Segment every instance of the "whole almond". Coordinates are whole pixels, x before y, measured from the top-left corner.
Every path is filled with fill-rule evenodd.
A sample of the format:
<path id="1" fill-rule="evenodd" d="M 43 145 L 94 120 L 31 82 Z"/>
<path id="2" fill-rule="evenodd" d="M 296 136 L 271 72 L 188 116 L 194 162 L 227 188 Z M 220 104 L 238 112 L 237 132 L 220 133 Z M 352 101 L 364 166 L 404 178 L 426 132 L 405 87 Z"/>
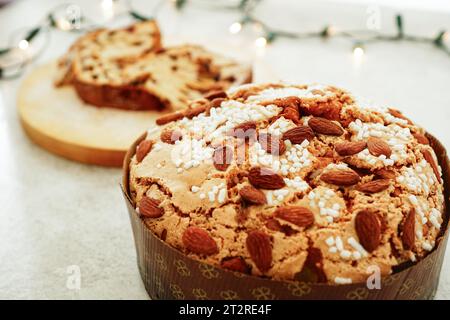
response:
<path id="1" fill-rule="evenodd" d="M 252 260 L 261 272 L 267 272 L 271 268 L 272 260 L 272 246 L 270 237 L 262 231 L 256 230 L 249 232 L 246 240 L 246 246 Z"/>
<path id="2" fill-rule="evenodd" d="M 209 104 L 201 103 L 196 106 L 188 109 L 187 109 L 183 112 L 185 117 L 189 119 L 191 119 L 196 116 L 206 111 L 209 106 Z"/>
<path id="3" fill-rule="evenodd" d="M 359 239 L 359 241 L 366 251 L 370 252 L 374 251 L 379 245 L 381 241 L 381 224 L 377 215 L 371 211 L 365 210 L 358 213 L 355 219 L 355 229 Z"/>
<path id="4" fill-rule="evenodd" d="M 162 142 L 169 144 L 176 144 L 174 143 L 182 138 L 182 134 L 179 131 L 175 130 L 163 130 L 161 133 L 160 138 Z"/>
<path id="5" fill-rule="evenodd" d="M 350 169 L 341 170 L 339 169 L 334 169 L 329 171 L 322 174 L 320 179 L 325 182 L 331 184 L 341 186 L 350 186 L 355 184 L 359 182 L 360 180 L 360 176 L 354 171 Z"/>
<path id="6" fill-rule="evenodd" d="M 294 128 L 288 130 L 283 134 L 282 139 L 283 140 L 289 140 L 294 144 L 300 144 L 305 140 L 311 141 L 314 137 L 314 133 L 310 127 L 301 125 Z"/>
<path id="7" fill-rule="evenodd" d="M 386 190 L 390 185 L 390 180 L 386 179 L 378 179 L 380 180 L 375 180 L 365 183 L 358 185 L 356 189 L 359 191 L 367 193 L 377 193 Z"/>
<path id="8" fill-rule="evenodd" d="M 428 138 L 424 135 L 420 133 L 414 133 L 412 134 L 420 144 L 429 145 L 430 143 Z"/>
<path id="9" fill-rule="evenodd" d="M 221 264 L 222 268 L 227 269 L 231 271 L 245 273 L 245 274 L 249 274 L 250 272 L 250 268 L 242 257 L 230 257 L 222 260 Z"/>
<path id="10" fill-rule="evenodd" d="M 288 96 L 290 97 L 278 98 L 277 99 L 270 101 L 268 101 L 267 104 L 274 104 L 284 109 L 288 108 L 297 109 L 298 112 L 298 108 L 301 103 L 301 99 L 299 97 L 293 96 Z"/>
<path id="11" fill-rule="evenodd" d="M 267 200 L 265 194 L 261 190 L 257 189 L 252 186 L 246 186 L 241 189 L 240 189 L 239 193 L 242 199 L 251 204 L 262 205 L 267 203 Z"/>
<path id="12" fill-rule="evenodd" d="M 377 157 L 381 155 L 385 155 L 386 157 L 390 157 L 392 153 L 392 151 L 389 145 L 383 140 L 379 138 L 371 137 L 368 140 L 367 144 L 369 151 L 372 155 Z"/>
<path id="13" fill-rule="evenodd" d="M 184 116 L 183 112 L 177 111 L 176 112 L 170 113 L 162 116 L 155 120 L 157 125 L 162 125 L 175 121 L 177 121 L 183 118 Z"/>
<path id="14" fill-rule="evenodd" d="M 272 154 L 273 155 L 282 155 L 286 151 L 286 147 L 284 141 L 277 136 L 275 136 L 269 133 L 260 133 L 258 136 L 258 141 L 263 149 L 268 153 Z"/>
<path id="15" fill-rule="evenodd" d="M 442 183 L 442 180 L 439 171 L 438 166 L 431 152 L 427 149 L 423 149 L 422 152 L 423 155 L 426 161 L 429 163 L 433 170 L 435 175 L 439 182 L 440 183 Z"/>
<path id="16" fill-rule="evenodd" d="M 147 155 L 150 152 L 153 145 L 153 141 L 149 140 L 142 140 L 137 147 L 136 152 L 136 158 L 137 162 L 141 162 Z"/>
<path id="17" fill-rule="evenodd" d="M 314 224 L 314 214 L 308 209 L 304 207 L 298 206 L 289 206 L 285 207 L 278 207 L 274 213 L 275 217 L 286 221 L 296 225 L 303 228 L 308 228 Z"/>
<path id="18" fill-rule="evenodd" d="M 416 209 L 412 208 L 407 215 L 403 223 L 402 228 L 402 232 L 401 237 L 404 249 L 409 250 L 413 250 L 413 249 L 415 245 L 415 210 Z"/>
<path id="19" fill-rule="evenodd" d="M 313 130 L 315 132 L 319 134 L 329 135 L 336 136 L 341 136 L 344 132 L 344 130 L 337 124 L 327 119 L 319 117 L 313 117 L 309 119 L 308 124 Z"/>
<path id="20" fill-rule="evenodd" d="M 150 198 L 151 197 L 144 196 L 140 201 L 138 206 L 139 212 L 140 215 L 146 218 L 158 218 L 164 215 L 164 209 L 160 207 L 161 202 L 158 200 Z"/>
<path id="21" fill-rule="evenodd" d="M 248 176 L 249 181 L 253 186 L 257 188 L 264 189 L 274 190 L 283 188 L 285 186 L 285 182 L 282 176 L 279 175 L 272 171 L 271 169 L 258 167 L 255 167 L 250 169 Z"/>
<path id="22" fill-rule="evenodd" d="M 204 99 L 205 98 L 209 100 L 213 100 L 217 98 L 227 98 L 227 95 L 225 91 L 221 90 L 217 90 L 215 91 L 211 91 L 204 95 Z"/>
<path id="23" fill-rule="evenodd" d="M 409 125 L 410 124 L 413 124 L 412 121 L 405 116 L 398 110 L 391 108 L 389 108 L 388 111 L 391 115 L 397 118 L 399 118 L 407 121 Z"/>
<path id="24" fill-rule="evenodd" d="M 209 107 L 212 108 L 216 108 L 220 107 L 222 102 L 226 100 L 225 98 L 216 98 L 212 100 L 211 99 Z"/>
<path id="25" fill-rule="evenodd" d="M 185 247 L 190 251 L 197 254 L 206 255 L 210 255 L 214 254 L 218 252 L 218 248 L 216 243 L 214 239 L 210 236 L 208 232 L 200 228 L 193 226 L 187 228 L 184 232 L 182 237 L 182 241 Z"/>
<path id="26" fill-rule="evenodd" d="M 216 169 L 220 171 L 226 171 L 229 166 L 232 162 L 233 158 L 233 151 L 231 147 L 227 146 L 221 146 L 217 148 L 216 148 L 213 154 L 213 163 Z"/>
<path id="27" fill-rule="evenodd" d="M 282 113 L 280 114 L 280 118 L 281 116 L 288 120 L 290 120 L 294 122 L 297 125 L 300 119 L 300 114 L 297 105 L 293 103 L 284 107 Z"/>
<path id="28" fill-rule="evenodd" d="M 395 171 L 388 169 L 384 168 L 380 168 L 382 169 L 379 169 L 374 172 L 376 176 L 380 177 L 384 179 L 394 179 L 396 178 L 396 174 Z"/>
<path id="29" fill-rule="evenodd" d="M 358 153 L 362 151 L 367 147 L 367 143 L 364 141 L 354 141 L 350 142 L 345 142 L 336 144 L 335 149 L 337 153 L 341 156 L 350 156 Z"/>
<path id="30" fill-rule="evenodd" d="M 256 123 L 253 121 L 250 121 L 240 124 L 234 128 L 227 132 L 227 135 L 241 139 L 243 139 L 248 140 L 248 139 L 252 140 L 255 138 L 256 132 Z"/>

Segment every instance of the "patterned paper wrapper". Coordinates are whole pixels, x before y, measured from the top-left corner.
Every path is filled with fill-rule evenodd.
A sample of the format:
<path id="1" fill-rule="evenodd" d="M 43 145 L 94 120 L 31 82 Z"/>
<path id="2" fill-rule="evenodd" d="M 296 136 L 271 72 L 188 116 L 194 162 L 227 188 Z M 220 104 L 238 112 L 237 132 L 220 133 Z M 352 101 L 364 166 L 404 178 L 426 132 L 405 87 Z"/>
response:
<path id="1" fill-rule="evenodd" d="M 132 203 L 129 192 L 129 164 L 138 144 L 146 135 L 142 135 L 131 147 L 124 161 L 122 189 L 127 206 L 134 236 L 139 270 L 147 292 L 152 299 L 210 299 L 233 300 L 239 299 L 260 300 L 291 299 L 335 299 L 343 300 L 388 299 L 432 299 L 435 294 L 438 284 L 444 257 L 448 235 L 448 225 L 449 215 L 447 209 L 449 204 L 450 176 L 450 165 L 445 149 L 441 143 L 431 135 L 428 136 L 442 166 L 445 185 L 446 207 L 441 235 L 437 240 L 435 249 L 419 262 L 404 268 L 381 280 L 381 289 L 368 289 L 366 283 L 358 283 L 346 285 L 337 285 L 271 280 L 227 271 L 189 258 L 177 250 L 167 245 L 151 232 L 139 217 Z"/>

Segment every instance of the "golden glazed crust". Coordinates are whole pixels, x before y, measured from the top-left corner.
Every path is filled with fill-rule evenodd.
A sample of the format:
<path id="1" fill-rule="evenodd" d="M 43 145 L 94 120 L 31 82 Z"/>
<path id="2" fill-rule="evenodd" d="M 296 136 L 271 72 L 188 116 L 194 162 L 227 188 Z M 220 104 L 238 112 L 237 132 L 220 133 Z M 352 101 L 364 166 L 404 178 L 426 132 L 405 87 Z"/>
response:
<path id="1" fill-rule="evenodd" d="M 407 261 L 417 261 L 433 249 L 441 225 L 444 202 L 440 167 L 422 129 L 414 125 L 399 112 L 391 108 L 370 106 L 358 101 L 349 93 L 331 86 L 266 84 L 262 85 L 246 85 L 224 94 L 194 102 L 183 112 L 164 118 L 163 125 L 149 130 L 145 141 L 137 149 L 138 159 L 134 156 L 130 165 L 130 189 L 137 210 L 148 227 L 167 243 L 195 259 L 231 270 L 276 279 L 291 279 L 342 284 L 365 281 L 378 267 L 382 275 L 390 274 L 395 266 Z"/>

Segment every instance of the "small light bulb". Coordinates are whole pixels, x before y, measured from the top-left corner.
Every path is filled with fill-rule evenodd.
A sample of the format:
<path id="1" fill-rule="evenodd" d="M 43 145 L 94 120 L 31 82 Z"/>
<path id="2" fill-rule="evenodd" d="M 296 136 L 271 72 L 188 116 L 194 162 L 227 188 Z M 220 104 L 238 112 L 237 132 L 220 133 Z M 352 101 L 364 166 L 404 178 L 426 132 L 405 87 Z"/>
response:
<path id="1" fill-rule="evenodd" d="M 336 27 L 332 26 L 329 26 L 327 32 L 328 30 L 328 36 L 332 36 L 335 35 L 337 30 L 336 31 Z"/>
<path id="2" fill-rule="evenodd" d="M 112 18 L 114 15 L 115 8 L 114 5 L 114 1 L 112 0 L 102 0 L 101 4 L 103 16 L 108 20 Z"/>
<path id="3" fill-rule="evenodd" d="M 262 48 L 266 46 L 267 44 L 267 39 L 264 37 L 260 37 L 255 40 L 255 45 L 258 47 Z"/>
<path id="4" fill-rule="evenodd" d="M 29 42 L 26 40 L 21 40 L 18 45 L 18 46 L 21 50 L 25 50 L 29 48 Z"/>
<path id="5" fill-rule="evenodd" d="M 263 29 L 263 27 L 261 23 L 257 22 L 253 23 L 253 28 L 255 31 L 256 32 L 261 32 Z"/>
<path id="6" fill-rule="evenodd" d="M 450 33 L 446 31 L 447 32 L 444 32 L 443 36 L 442 40 L 443 38 L 443 41 L 447 41 L 450 40 Z"/>
<path id="7" fill-rule="evenodd" d="M 355 46 L 353 49 L 353 53 L 354 57 L 359 59 L 360 58 L 363 56 L 364 56 L 364 51 L 363 47 L 359 46 Z"/>
<path id="8" fill-rule="evenodd" d="M 242 28 L 242 24 L 238 22 L 235 22 L 231 24 L 229 28 L 229 32 L 232 34 L 236 34 L 240 32 Z"/>
<path id="9" fill-rule="evenodd" d="M 71 30 L 72 29 L 72 25 L 71 24 L 67 19 L 61 18 L 56 21 L 56 23 L 57 27 L 62 30 L 65 31 Z"/>
<path id="10" fill-rule="evenodd" d="M 104 10 L 110 10 L 113 6 L 113 0 L 102 0 L 101 5 Z"/>

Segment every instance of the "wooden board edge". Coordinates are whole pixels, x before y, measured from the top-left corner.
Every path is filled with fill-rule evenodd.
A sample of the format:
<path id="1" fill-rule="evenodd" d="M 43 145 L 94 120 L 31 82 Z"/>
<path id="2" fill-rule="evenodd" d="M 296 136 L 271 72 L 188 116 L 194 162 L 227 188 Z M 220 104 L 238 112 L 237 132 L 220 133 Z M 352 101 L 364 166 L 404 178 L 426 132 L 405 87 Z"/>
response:
<path id="1" fill-rule="evenodd" d="M 36 144 L 50 152 L 57 155 L 70 160 L 86 164 L 96 165 L 108 167 L 114 167 L 121 168 L 126 154 L 127 150 L 98 149 L 79 145 L 56 139 L 41 132 L 25 121 L 19 111 L 20 120 L 22 127 L 29 138 Z"/>

